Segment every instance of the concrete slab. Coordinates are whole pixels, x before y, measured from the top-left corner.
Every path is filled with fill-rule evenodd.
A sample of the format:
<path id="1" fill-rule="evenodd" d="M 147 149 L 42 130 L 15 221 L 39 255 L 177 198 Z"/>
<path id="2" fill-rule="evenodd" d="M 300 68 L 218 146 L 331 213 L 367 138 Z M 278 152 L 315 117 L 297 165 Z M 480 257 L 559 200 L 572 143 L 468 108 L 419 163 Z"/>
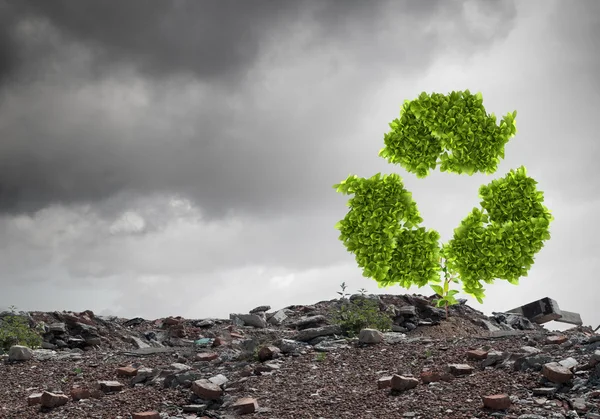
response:
<path id="1" fill-rule="evenodd" d="M 550 321 L 554 321 L 577 325 L 583 325 L 580 314 L 561 310 L 557 302 L 551 298 L 545 297 L 545 298 L 529 303 L 517 308 L 507 311 L 507 313 L 512 313 L 521 315 L 538 324 L 546 323 Z"/>

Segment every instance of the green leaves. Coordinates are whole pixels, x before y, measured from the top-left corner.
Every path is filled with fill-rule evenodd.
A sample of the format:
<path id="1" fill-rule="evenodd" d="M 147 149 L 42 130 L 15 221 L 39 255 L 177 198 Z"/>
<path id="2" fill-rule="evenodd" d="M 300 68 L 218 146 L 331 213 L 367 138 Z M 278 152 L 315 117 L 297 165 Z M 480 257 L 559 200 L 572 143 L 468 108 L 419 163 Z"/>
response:
<path id="1" fill-rule="evenodd" d="M 349 251 L 355 254 L 356 261 L 363 270 L 363 276 L 375 279 L 381 288 L 396 284 L 407 288 L 413 285 L 422 286 L 427 284 L 430 280 L 439 276 L 439 233 L 418 226 L 422 221 L 411 193 L 405 189 L 401 178 L 395 174 L 385 175 L 377 174 L 370 178 L 362 178 L 352 175 L 334 187 L 339 192 L 355 195 L 347 202 L 350 209 L 345 218 L 337 223 L 336 227 L 340 232 L 340 239 Z"/>
<path id="2" fill-rule="evenodd" d="M 348 200 L 349 212 L 335 225 L 347 250 L 353 253 L 364 276 L 375 279 L 381 288 L 396 284 L 404 287 L 430 285 L 439 297 L 436 304 L 447 307 L 457 303 L 455 296 L 459 291 L 449 289 L 450 282 L 462 282 L 464 291 L 473 296 L 481 303 L 485 297 L 483 285 L 502 278 L 515 285 L 527 274 L 545 241 L 550 239 L 549 225 L 553 218 L 543 203 L 543 192 L 537 190 L 536 181 L 528 176 L 523 166 L 500 178 L 480 187 L 481 208 L 474 208 L 455 230 L 452 240 L 440 248 L 439 233 L 421 226 L 422 221 L 411 193 L 405 189 L 401 178 L 395 174 L 362 178 L 352 175 L 334 187 L 337 192 L 353 196 Z M 422 179 L 433 169 L 461 174 L 494 173 L 504 155 L 505 144 L 516 134 L 516 111 L 505 115 L 497 125 L 497 116 L 486 114 L 481 93 L 473 94 L 466 90 L 447 94 L 421 93 L 417 99 L 404 102 L 399 117 L 390 123 L 390 131 L 384 135 L 384 147 L 378 154 L 391 163 L 398 164 Z M 446 279 L 440 286 L 440 270 Z"/>
<path id="3" fill-rule="evenodd" d="M 541 250 L 545 241 L 550 238 L 549 225 L 553 218 L 550 212 L 543 204 L 543 193 L 538 191 L 535 186 L 537 181 L 527 176 L 524 166 L 516 170 L 511 170 L 506 176 L 480 188 L 481 209 L 475 208 L 461 223 L 460 227 L 455 230 L 453 239 L 443 247 L 443 252 L 448 259 L 449 268 L 460 275 L 465 292 L 483 299 L 483 283 L 491 283 L 496 279 L 503 279 L 517 285 L 519 277 L 526 276 L 534 261 L 535 254 Z"/>
<path id="4" fill-rule="evenodd" d="M 393 120 L 390 124 L 391 131 L 384 135 L 385 146 L 378 155 L 395 164 L 399 164 L 409 172 L 416 174 L 420 178 L 426 177 L 431 169 L 435 169 L 439 165 L 442 172 L 446 171 L 471 175 L 478 172 L 491 174 L 495 172 L 500 159 L 504 157 L 504 146 L 516 132 L 516 111 L 505 115 L 498 126 L 494 115 L 488 115 L 485 110 L 481 93 L 473 95 L 467 90 L 446 95 L 435 93 L 429 94 L 423 93 L 415 100 L 404 102 L 398 119 Z"/>

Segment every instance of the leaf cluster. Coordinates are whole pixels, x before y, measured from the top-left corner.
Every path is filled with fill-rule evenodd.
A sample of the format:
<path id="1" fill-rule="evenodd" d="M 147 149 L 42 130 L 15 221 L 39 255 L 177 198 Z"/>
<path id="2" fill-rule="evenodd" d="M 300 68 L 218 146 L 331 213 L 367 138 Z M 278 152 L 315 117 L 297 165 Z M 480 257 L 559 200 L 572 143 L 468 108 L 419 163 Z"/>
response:
<path id="1" fill-rule="evenodd" d="M 497 126 L 497 117 L 486 113 L 481 92 L 474 95 L 467 90 L 451 93 L 447 95 L 436 93 L 428 94 L 424 92 L 415 100 L 404 102 L 399 117 L 390 123 L 391 130 L 383 136 L 385 146 L 378 154 L 392 163 L 399 164 L 409 172 L 415 174 L 420 178 L 424 178 L 439 165 L 442 172 L 465 173 L 471 175 L 476 172 L 492 174 L 496 171 L 500 159 L 504 157 L 504 148 L 509 139 L 516 134 L 516 111 L 506 114 Z"/>
<path id="2" fill-rule="evenodd" d="M 534 255 L 541 250 L 546 240 L 550 239 L 549 225 L 553 218 L 550 211 L 543 204 L 543 193 L 537 190 L 535 180 L 527 176 L 526 170 L 523 166 L 515 170 L 511 170 L 506 176 L 480 188 L 481 209 L 474 208 L 455 231 L 452 239 L 445 245 L 442 251 L 446 258 L 449 268 L 458 274 L 462 280 L 464 291 L 474 296 L 481 302 L 484 295 L 482 282 L 490 284 L 496 279 L 506 280 L 513 284 L 518 284 L 519 277 L 526 276 L 534 261 Z"/>
<path id="3" fill-rule="evenodd" d="M 363 270 L 363 276 L 375 279 L 380 287 L 398 284 L 407 288 L 413 285 L 423 286 L 433 279 L 439 277 L 439 232 L 417 226 L 423 221 L 410 192 L 406 190 L 400 177 L 396 174 L 383 175 L 377 174 L 370 178 L 360 178 L 355 175 L 350 176 L 335 187 L 338 192 L 355 195 L 347 201 L 350 209 L 343 220 L 337 223 L 336 227 L 341 232 L 339 237 L 349 252 L 354 253 L 357 263 Z"/>

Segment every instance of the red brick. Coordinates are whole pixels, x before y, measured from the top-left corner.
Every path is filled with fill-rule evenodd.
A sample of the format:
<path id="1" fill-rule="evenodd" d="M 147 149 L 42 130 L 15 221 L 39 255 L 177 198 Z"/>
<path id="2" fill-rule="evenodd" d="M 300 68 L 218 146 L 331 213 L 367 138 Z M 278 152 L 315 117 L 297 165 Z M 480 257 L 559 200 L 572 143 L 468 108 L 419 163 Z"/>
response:
<path id="1" fill-rule="evenodd" d="M 121 367 L 117 368 L 116 373 L 119 376 L 133 376 L 137 375 L 137 368 L 131 367 L 132 366 L 129 366 L 125 367 Z"/>
<path id="2" fill-rule="evenodd" d="M 259 360 L 263 362 L 269 360 L 273 359 L 275 357 L 281 352 L 279 348 L 274 346 L 263 346 L 258 352 L 258 354 Z"/>
<path id="3" fill-rule="evenodd" d="M 154 411 L 147 411 L 145 412 L 141 412 L 133 413 L 132 415 L 132 419 L 160 419 L 160 415 L 158 412 Z"/>
<path id="4" fill-rule="evenodd" d="M 28 405 L 30 406 L 34 405 L 41 404 L 41 401 L 42 393 L 35 393 L 28 396 Z"/>
<path id="5" fill-rule="evenodd" d="M 442 380 L 441 376 L 439 373 L 431 371 L 423 371 L 420 376 L 421 379 L 424 384 L 428 384 L 434 382 L 438 382 Z"/>
<path id="6" fill-rule="evenodd" d="M 253 413 L 258 409 L 258 404 L 256 399 L 252 398 L 242 398 L 233 403 L 233 408 L 237 413 L 241 415 Z"/>
<path id="7" fill-rule="evenodd" d="M 396 374 L 392 376 L 391 383 L 392 389 L 400 391 L 405 391 L 414 388 L 418 385 L 418 379 L 411 377 L 407 377 Z"/>
<path id="8" fill-rule="evenodd" d="M 550 336 L 546 338 L 546 344 L 561 344 L 567 341 L 568 339 L 566 336 L 562 335 L 558 336 Z"/>
<path id="9" fill-rule="evenodd" d="M 41 394 L 41 405 L 44 407 L 51 408 L 64 405 L 64 404 L 68 403 L 68 396 L 61 394 L 57 394 L 45 391 Z"/>
<path id="10" fill-rule="evenodd" d="M 196 354 L 195 359 L 198 361 L 211 361 L 216 359 L 219 357 L 217 353 L 211 352 L 202 352 L 204 353 L 200 353 Z"/>
<path id="11" fill-rule="evenodd" d="M 557 363 L 548 363 L 543 365 L 542 372 L 544 377 L 550 381 L 554 383 L 566 383 L 572 379 L 573 373 L 568 369 L 564 367 Z"/>
<path id="12" fill-rule="evenodd" d="M 219 400 L 223 393 L 223 390 L 217 385 L 212 383 L 204 379 L 203 379 L 192 382 L 192 390 L 194 394 L 201 398 L 209 400 Z"/>
<path id="13" fill-rule="evenodd" d="M 91 394 L 89 390 L 84 388 L 77 387 L 73 387 L 75 388 L 72 388 L 70 394 L 72 398 L 74 401 L 78 401 L 83 399 L 87 399 L 91 398 Z"/>
<path id="14" fill-rule="evenodd" d="M 163 320 L 163 323 L 167 325 L 177 325 L 181 322 L 177 319 L 172 317 L 168 317 Z"/>
<path id="15" fill-rule="evenodd" d="M 504 394 L 500 394 L 496 395 L 482 396 L 484 407 L 494 410 L 505 410 L 511 407 L 511 401 L 508 395 Z"/>
<path id="16" fill-rule="evenodd" d="M 466 354 L 467 358 L 473 360 L 483 360 L 487 358 L 488 352 L 483 350 L 477 349 L 475 350 L 469 350 Z"/>
<path id="17" fill-rule="evenodd" d="M 378 380 L 378 389 L 388 388 L 391 387 L 391 383 L 392 377 L 390 376 L 386 376 L 379 379 Z"/>

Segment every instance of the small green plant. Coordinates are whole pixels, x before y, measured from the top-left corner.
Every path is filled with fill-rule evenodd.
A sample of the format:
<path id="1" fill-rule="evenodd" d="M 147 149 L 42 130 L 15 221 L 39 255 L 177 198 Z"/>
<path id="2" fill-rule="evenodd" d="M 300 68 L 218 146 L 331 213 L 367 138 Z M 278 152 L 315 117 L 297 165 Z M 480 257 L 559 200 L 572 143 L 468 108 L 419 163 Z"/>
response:
<path id="1" fill-rule="evenodd" d="M 340 293 L 338 290 L 337 294 L 339 294 L 343 300 L 344 299 L 348 297 L 346 296 L 350 295 L 344 291 L 347 289 L 347 284 L 346 286 L 345 282 L 342 282 L 340 286 L 340 287 L 342 291 Z"/>
<path id="2" fill-rule="evenodd" d="M 444 281 L 442 286 L 438 285 L 429 285 L 433 290 L 440 297 L 433 300 L 434 304 L 438 307 L 445 307 L 446 315 L 446 319 L 450 316 L 448 307 L 459 303 L 454 296 L 460 291 L 449 289 L 450 283 L 451 282 L 458 284 L 459 282 L 456 274 L 450 274 L 445 264 L 442 263 L 443 259 L 440 257 L 441 268 L 443 272 L 444 276 Z"/>
<path id="3" fill-rule="evenodd" d="M 317 362 L 323 362 L 326 358 L 326 353 L 324 352 L 319 352 L 316 356 L 316 358 L 315 358 Z"/>
<path id="4" fill-rule="evenodd" d="M 359 294 L 364 297 L 366 295 L 367 291 L 366 289 L 362 288 L 358 290 Z"/>
<path id="5" fill-rule="evenodd" d="M 41 336 L 29 327 L 29 324 L 27 319 L 17 314 L 15 306 L 9 307 L 10 314 L 7 315 L 0 319 L 0 350 L 7 351 L 12 345 L 23 345 L 32 348 L 40 347 L 42 340 Z"/>
<path id="6" fill-rule="evenodd" d="M 363 328 L 374 328 L 383 331 L 390 330 L 392 325 L 392 319 L 380 310 L 379 305 L 377 301 L 362 297 L 353 301 L 347 300 L 343 301 L 338 309 L 333 314 L 333 323 L 340 326 L 345 334 L 352 336 L 356 336 Z"/>

